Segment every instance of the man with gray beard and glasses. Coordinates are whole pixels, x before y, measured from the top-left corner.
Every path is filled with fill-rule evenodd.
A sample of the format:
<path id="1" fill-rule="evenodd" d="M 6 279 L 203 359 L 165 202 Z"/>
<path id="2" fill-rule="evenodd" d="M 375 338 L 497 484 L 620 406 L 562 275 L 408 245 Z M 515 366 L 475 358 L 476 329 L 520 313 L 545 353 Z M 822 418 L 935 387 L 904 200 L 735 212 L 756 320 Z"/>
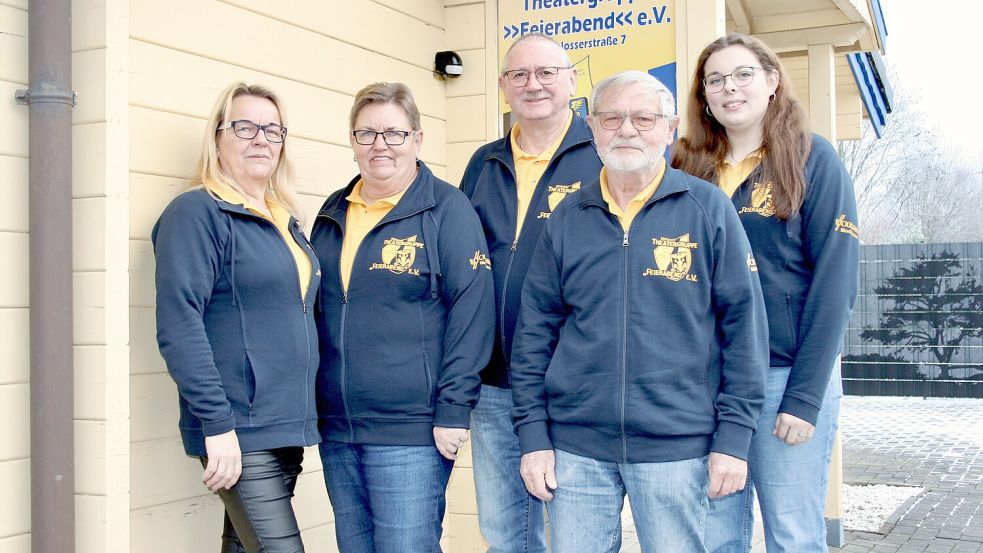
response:
<path id="1" fill-rule="evenodd" d="M 764 305 L 753 256 L 745 232 L 728 198 L 712 185 L 667 166 L 664 155 L 677 125 L 672 95 L 658 80 L 644 72 L 628 71 L 599 82 L 592 93 L 590 124 L 604 169 L 555 209 L 545 226 L 526 275 L 511 361 L 513 417 L 520 443 L 522 477 L 530 493 L 548 502 L 553 553 L 589 553 L 619 550 L 621 514 L 625 494 L 629 497 L 642 549 L 648 553 L 705 551 L 702 537 L 709 499 L 735 492 L 745 486 L 748 448 L 762 403 L 769 352 Z"/>

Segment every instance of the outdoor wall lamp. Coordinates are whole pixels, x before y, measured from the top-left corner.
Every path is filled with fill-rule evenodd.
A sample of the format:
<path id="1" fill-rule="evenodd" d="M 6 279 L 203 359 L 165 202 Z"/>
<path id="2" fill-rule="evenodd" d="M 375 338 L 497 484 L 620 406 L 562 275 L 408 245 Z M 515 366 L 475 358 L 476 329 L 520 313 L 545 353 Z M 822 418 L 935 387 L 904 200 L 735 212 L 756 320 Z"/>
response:
<path id="1" fill-rule="evenodd" d="M 446 78 L 447 77 L 455 78 L 463 74 L 464 67 L 462 59 L 456 52 L 450 51 L 442 51 L 436 53 L 434 61 L 434 68 L 435 72 Z"/>

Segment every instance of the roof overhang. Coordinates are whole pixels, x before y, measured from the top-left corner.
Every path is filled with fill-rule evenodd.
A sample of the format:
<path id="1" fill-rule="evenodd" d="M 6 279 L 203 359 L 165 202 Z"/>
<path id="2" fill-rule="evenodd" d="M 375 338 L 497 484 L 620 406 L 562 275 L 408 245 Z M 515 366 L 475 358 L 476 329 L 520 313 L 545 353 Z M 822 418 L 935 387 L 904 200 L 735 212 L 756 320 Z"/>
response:
<path id="1" fill-rule="evenodd" d="M 879 0 L 725 0 L 727 15 L 726 24 L 727 30 L 753 35 L 767 44 L 793 66 L 803 63 L 810 45 L 830 44 L 838 55 L 838 67 L 845 60 L 856 84 L 857 92 L 843 90 L 842 100 L 837 94 L 837 113 L 846 124 L 836 133 L 842 138 L 859 138 L 859 104 L 863 105 L 878 137 L 884 129 L 887 114 L 891 112 L 891 89 L 881 56 L 885 50 L 887 31 Z M 794 86 L 802 93 L 808 93 L 808 71 L 793 72 Z"/>
<path id="2" fill-rule="evenodd" d="M 879 0 L 798 0 L 791 2 L 784 0 L 725 0 L 727 11 L 727 29 L 756 36 L 778 53 L 789 54 L 807 51 L 809 44 L 831 44 L 838 53 L 848 53 L 864 51 L 884 51 L 884 38 L 886 34 Z"/>

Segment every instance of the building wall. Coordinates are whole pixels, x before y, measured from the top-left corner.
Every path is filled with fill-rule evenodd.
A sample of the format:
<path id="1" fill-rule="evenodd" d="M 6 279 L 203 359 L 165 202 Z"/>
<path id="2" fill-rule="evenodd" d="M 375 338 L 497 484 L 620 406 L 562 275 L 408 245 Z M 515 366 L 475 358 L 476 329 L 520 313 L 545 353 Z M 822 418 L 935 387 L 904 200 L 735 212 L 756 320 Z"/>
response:
<path id="1" fill-rule="evenodd" d="M 464 75 L 447 81 L 447 133 L 448 181 L 458 185 L 467 163 L 475 150 L 487 142 L 499 138 L 501 134 L 498 112 L 498 91 L 496 77 L 498 71 L 497 46 L 497 1 L 445 0 L 446 48 L 460 54 L 465 66 Z M 478 528 L 470 444 L 466 444 L 457 462 L 448 487 L 445 526 L 448 544 L 445 550 L 449 553 L 483 553 L 488 548 Z"/>
<path id="2" fill-rule="evenodd" d="M 125 550 L 128 477 L 125 462 L 128 428 L 125 394 L 126 325 L 126 260 L 106 253 L 113 251 L 113 242 L 125 236 L 125 191 L 113 174 L 113 166 L 125 168 L 125 148 L 110 148 L 126 130 L 113 105 L 121 90 L 125 95 L 126 84 L 113 76 L 124 64 L 109 29 L 120 12 L 99 0 L 77 0 L 73 3 L 72 56 L 74 88 L 83 99 L 73 113 L 74 176 L 72 186 L 74 231 L 73 256 L 74 306 L 66 306 L 65 315 L 74 314 L 75 372 L 75 461 L 76 547 L 79 552 Z M 28 287 L 28 107 L 15 105 L 14 90 L 27 88 L 28 1 L 6 0 L 0 3 L 0 118 L 13 131 L 0 133 L 0 176 L 9 194 L 0 214 L 0 251 L 8 261 L 0 275 L 0 332 L 5 338 L 0 354 L 0 433 L 0 480 L 8 491 L 0 495 L 0 552 L 30 552 L 30 475 Z"/>
<path id="3" fill-rule="evenodd" d="M 80 95 L 74 115 L 74 277 L 77 551 L 192 552 L 218 548 L 222 508 L 199 482 L 201 468 L 183 454 L 177 429 L 177 392 L 156 349 L 154 317 L 153 255 L 148 235 L 163 207 L 185 187 L 196 160 L 207 115 L 218 92 L 235 79 L 270 85 L 286 102 L 298 188 L 310 223 L 325 196 L 347 183 L 356 171 L 347 137 L 347 116 L 355 92 L 367 83 L 380 80 L 407 82 L 423 114 L 424 144 L 421 158 L 439 175 L 456 185 L 474 149 L 500 136 L 497 83 L 497 2 L 493 0 L 354 0 L 346 5 L 312 0 L 273 3 L 257 0 L 73 0 L 73 87 Z M 0 134 L 0 176 L 9 195 L 0 207 L 0 252 L 7 261 L 0 277 L 0 419 L 0 485 L 0 553 L 27 553 L 30 549 L 28 265 L 28 109 L 13 102 L 14 90 L 27 87 L 27 0 L 0 0 L 0 118 L 8 130 Z M 450 481 L 444 551 L 459 553 L 485 550 L 477 523 L 469 446 L 465 448 Z M 334 552 L 333 525 L 315 448 L 308 451 L 294 504 L 309 549 Z M 449 49 L 460 53 L 465 65 L 465 75 L 445 82 L 431 73 L 434 52 Z"/>
<path id="4" fill-rule="evenodd" d="M 26 107 L 14 104 L 15 90 L 27 88 L 27 39 L 28 25 L 27 0 L 0 0 L 0 119 L 8 131 L 0 133 L 0 179 L 6 192 L 6 200 L 0 203 L 0 250 L 6 261 L 0 272 L 0 334 L 3 338 L 0 348 L 0 435 L 5 437 L 0 443 L 0 479 L 7 491 L 0 493 L 0 553 L 29 552 L 30 536 L 30 492 L 30 458 L 29 421 L 28 256 L 28 114 Z"/>
<path id="5" fill-rule="evenodd" d="M 185 186 L 199 151 L 205 120 L 218 92 L 233 80 L 264 83 L 278 92 L 285 100 L 298 188 L 310 223 L 327 194 L 345 185 L 356 172 L 347 135 L 347 117 L 355 92 L 367 83 L 381 80 L 406 82 L 417 97 L 424 131 L 423 159 L 439 177 L 447 174 L 446 133 L 447 104 L 443 82 L 431 74 L 433 53 L 444 48 L 444 4 L 435 0 L 362 1 L 341 5 L 313 0 L 273 3 L 257 0 L 179 0 L 168 2 L 132 1 L 129 34 L 130 74 L 130 208 L 129 245 L 130 267 L 130 400 L 132 408 L 131 457 L 131 550 L 146 553 L 218 549 L 222 506 L 199 482 L 201 469 L 194 461 L 184 458 L 177 429 L 176 391 L 157 352 L 154 334 L 153 256 L 149 236 L 153 224 L 166 203 Z M 294 504 L 306 543 L 311 550 L 334 551 L 333 527 L 316 449 L 308 449 Z"/>

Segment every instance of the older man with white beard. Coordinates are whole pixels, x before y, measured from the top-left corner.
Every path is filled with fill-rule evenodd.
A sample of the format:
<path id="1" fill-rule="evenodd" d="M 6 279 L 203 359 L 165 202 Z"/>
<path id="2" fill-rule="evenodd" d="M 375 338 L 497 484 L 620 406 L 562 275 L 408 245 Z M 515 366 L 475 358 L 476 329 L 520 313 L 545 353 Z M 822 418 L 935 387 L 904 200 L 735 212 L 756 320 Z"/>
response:
<path id="1" fill-rule="evenodd" d="M 747 450 L 763 399 L 768 358 L 767 323 L 754 260 L 745 232 L 727 197 L 710 184 L 668 167 L 663 156 L 677 125 L 672 94 L 649 74 L 631 70 L 603 80 L 594 87 L 589 121 L 604 168 L 598 178 L 559 205 L 548 220 L 526 276 L 512 357 L 513 416 L 522 454 L 520 471 L 529 492 L 548 502 L 554 553 L 617 551 L 620 545 L 620 511 L 628 494 L 642 547 L 646 552 L 705 552 L 701 535 L 709 498 L 729 494 L 745 486 Z"/>

